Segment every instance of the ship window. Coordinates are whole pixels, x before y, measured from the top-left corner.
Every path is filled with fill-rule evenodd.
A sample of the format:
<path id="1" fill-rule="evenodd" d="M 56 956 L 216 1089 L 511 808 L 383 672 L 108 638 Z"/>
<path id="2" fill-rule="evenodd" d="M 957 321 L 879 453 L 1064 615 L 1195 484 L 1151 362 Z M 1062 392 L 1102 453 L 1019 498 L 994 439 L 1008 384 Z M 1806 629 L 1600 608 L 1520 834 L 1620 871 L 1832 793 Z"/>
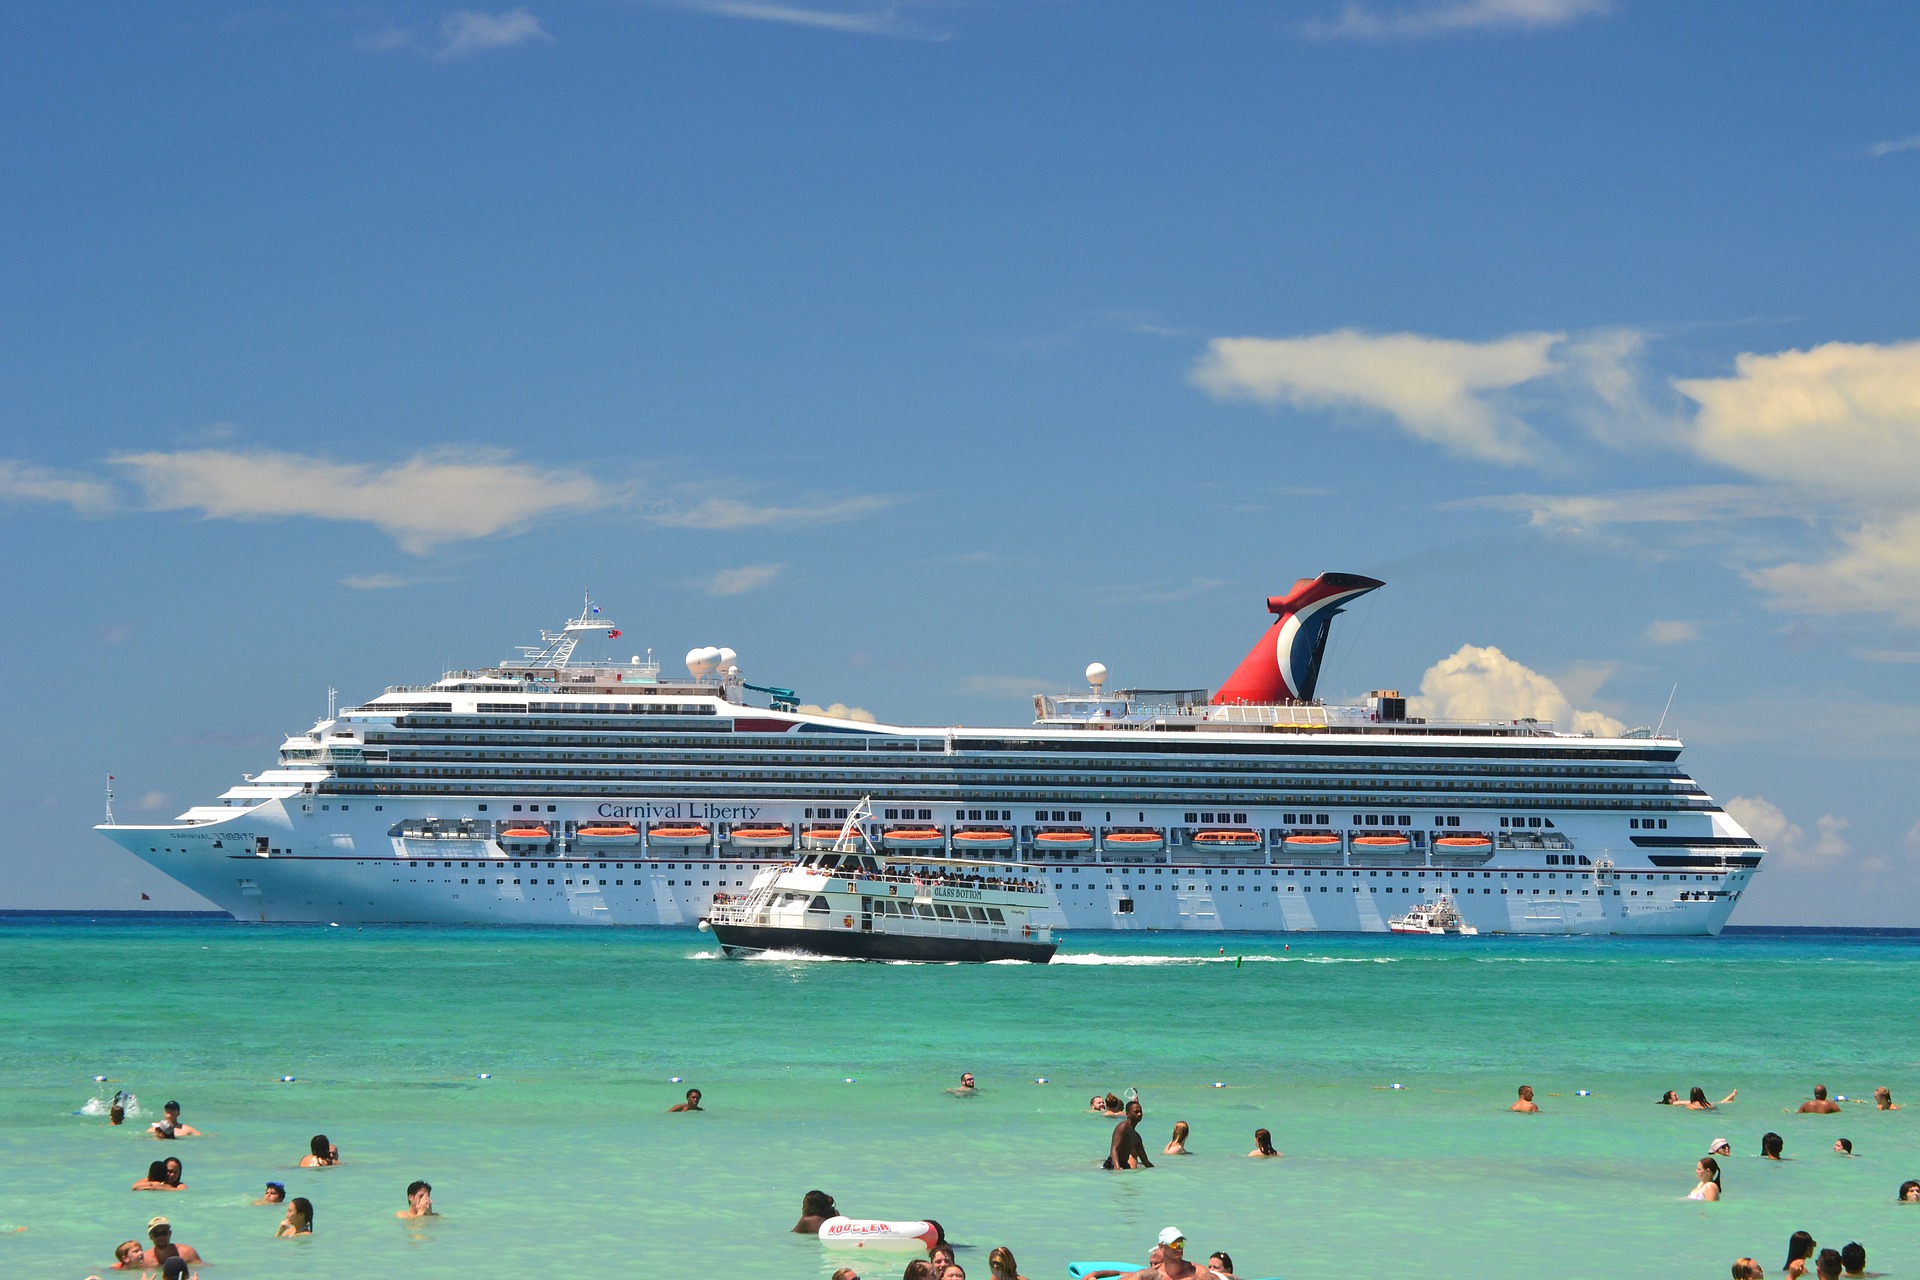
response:
<path id="1" fill-rule="evenodd" d="M 1000 908 L 991 906 L 983 908 L 990 923 L 999 924 L 1004 924 L 1004 917 Z"/>
<path id="2" fill-rule="evenodd" d="M 1658 819 L 1658 829 L 1667 829 L 1667 819 Z"/>
<path id="3" fill-rule="evenodd" d="M 470 883 L 469 882 L 468 878 L 462 878 L 461 881 L 462 885 Z"/>
<path id="4" fill-rule="evenodd" d="M 512 806 L 514 812 L 521 812 L 523 807 L 521 804 L 516 804 Z"/>
<path id="5" fill-rule="evenodd" d="M 827 900 L 824 896 L 816 895 L 808 903 L 808 911 L 824 913 L 829 910 Z"/>
<path id="6" fill-rule="evenodd" d="M 1185 814 L 1185 822 L 1189 824 L 1196 823 L 1199 819 L 1199 815 L 1194 812 L 1189 812 Z"/>
<path id="7" fill-rule="evenodd" d="M 1504 816 L 1500 818 L 1500 826 L 1504 828 L 1509 826 L 1509 819 Z"/>

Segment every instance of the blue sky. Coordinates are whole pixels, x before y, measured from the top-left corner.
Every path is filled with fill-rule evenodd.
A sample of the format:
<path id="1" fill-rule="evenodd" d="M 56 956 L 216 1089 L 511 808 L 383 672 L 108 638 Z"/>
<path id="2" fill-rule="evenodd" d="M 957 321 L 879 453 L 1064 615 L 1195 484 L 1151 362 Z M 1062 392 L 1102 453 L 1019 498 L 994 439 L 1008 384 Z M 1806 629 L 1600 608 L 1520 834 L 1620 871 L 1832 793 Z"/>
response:
<path id="1" fill-rule="evenodd" d="M 1121 684 L 1218 686 L 1264 624 L 1263 596 L 1329 568 L 1388 580 L 1337 628 L 1322 693 L 1398 686 L 1440 708 L 1653 724 L 1669 699 L 1691 771 L 1776 848 L 1736 923 L 1912 923 L 1920 900 L 1920 234 L 1920 16 L 1908 5 L 1656 5 L 1618 0 L 1299 0 L 1296 4 L 556 2 L 521 6 L 15 6 L 0 14 L 0 428 L 5 646 L 15 672 L 1 785 L 11 824 L 0 905 L 187 905 L 187 896 L 89 831 L 111 771 L 124 817 L 164 818 L 255 770 L 326 704 L 505 656 L 594 591 L 634 647 L 734 646 L 750 678 L 909 723 L 1012 723 L 1098 658 Z"/>

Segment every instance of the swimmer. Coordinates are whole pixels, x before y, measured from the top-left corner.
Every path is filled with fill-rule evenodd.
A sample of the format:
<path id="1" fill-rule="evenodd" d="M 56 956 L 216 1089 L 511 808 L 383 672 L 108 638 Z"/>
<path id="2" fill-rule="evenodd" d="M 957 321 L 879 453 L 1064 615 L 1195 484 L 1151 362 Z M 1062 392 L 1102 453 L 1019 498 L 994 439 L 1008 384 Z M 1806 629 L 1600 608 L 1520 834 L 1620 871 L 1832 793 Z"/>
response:
<path id="1" fill-rule="evenodd" d="M 1826 1085 L 1815 1085 L 1813 1092 L 1813 1097 L 1799 1106 L 1798 1113 L 1809 1114 L 1829 1114 L 1838 1113 L 1841 1109 L 1840 1105 L 1828 1098 Z"/>
<path id="2" fill-rule="evenodd" d="M 700 1105 L 703 1095 L 699 1089 L 687 1089 L 684 1101 L 669 1108 L 669 1113 L 695 1112 L 704 1110 Z"/>
<path id="3" fill-rule="evenodd" d="M 201 1136 L 198 1130 L 180 1121 L 180 1104 L 176 1101 L 170 1100 L 163 1106 L 163 1118 L 150 1126 L 150 1132 L 155 1138 L 168 1139 Z"/>
<path id="4" fill-rule="evenodd" d="M 1835 1140 L 1834 1149 L 1835 1152 L 1844 1156 L 1851 1156 L 1854 1154 L 1851 1141 L 1846 1138 L 1840 1138 Z"/>
<path id="5" fill-rule="evenodd" d="M 1530 1113 L 1536 1113 L 1540 1110 L 1533 1100 L 1533 1088 L 1529 1085 L 1521 1085 L 1517 1090 L 1518 1100 L 1508 1109 L 1513 1112 Z"/>
<path id="6" fill-rule="evenodd" d="M 1208 1256 L 1207 1267 L 1223 1280 L 1238 1280 L 1233 1271 L 1233 1264 L 1230 1255 L 1223 1251 L 1217 1251 Z"/>
<path id="7" fill-rule="evenodd" d="M 276 1231 L 276 1237 L 289 1237 L 313 1234 L 313 1206 L 306 1197 L 295 1197 L 289 1201 L 285 1218 Z"/>
<path id="8" fill-rule="evenodd" d="M 146 1176 L 132 1185 L 131 1189 L 137 1191 L 170 1191 L 187 1189 L 178 1183 L 178 1172 L 174 1173 L 173 1180 L 169 1181 L 169 1161 L 157 1160 L 151 1162 Z M 177 1170 L 177 1162 L 172 1162 Z"/>
<path id="9" fill-rule="evenodd" d="M 1109 1116 L 1119 1116 L 1124 1114 L 1125 1110 L 1123 1102 L 1116 1094 L 1107 1093 L 1102 1100 L 1102 1114 Z"/>
<path id="10" fill-rule="evenodd" d="M 832 1273 L 830 1280 L 861 1280 L 860 1275 L 851 1267 L 842 1267 Z"/>
<path id="11" fill-rule="evenodd" d="M 138 1270 L 144 1267 L 144 1250 L 138 1240 L 128 1240 L 115 1247 L 114 1254 L 116 1260 L 111 1269 L 122 1270 Z"/>
<path id="12" fill-rule="evenodd" d="M 1688 1110 L 1710 1110 L 1715 1109 L 1715 1104 L 1709 1101 L 1701 1087 L 1695 1086 L 1690 1091 L 1689 1099 L 1685 1105 Z M 1721 1100 L 1721 1105 L 1731 1103 L 1737 1095 L 1737 1089 Z"/>
<path id="13" fill-rule="evenodd" d="M 265 1184 L 262 1197 L 253 1202 L 256 1205 L 284 1203 L 286 1197 L 285 1185 L 280 1182 L 269 1180 Z"/>
<path id="14" fill-rule="evenodd" d="M 1780 1134 L 1768 1132 L 1761 1138 L 1761 1154 L 1763 1158 L 1778 1161 L 1783 1160 L 1783 1140 Z"/>
<path id="15" fill-rule="evenodd" d="M 934 1268 L 936 1276 L 948 1265 L 955 1261 L 955 1251 L 952 1245 L 937 1235 L 936 1242 L 928 1249 L 928 1260 Z"/>
<path id="16" fill-rule="evenodd" d="M 1184 1155 L 1191 1154 L 1185 1146 L 1190 1130 L 1187 1121 L 1179 1121 L 1174 1124 L 1170 1141 L 1166 1144 L 1163 1154 L 1170 1155 Z"/>
<path id="17" fill-rule="evenodd" d="M 1716 1137 L 1710 1145 L 1708 1154 L 1715 1156 L 1731 1156 L 1731 1149 L 1728 1140 Z"/>
<path id="18" fill-rule="evenodd" d="M 1167 1227 L 1160 1232 L 1159 1239 L 1163 1254 L 1158 1273 L 1167 1280 L 1206 1280 L 1207 1270 L 1189 1262 L 1184 1258 L 1185 1236 L 1177 1227 Z"/>
<path id="19" fill-rule="evenodd" d="M 1105 1101 L 1101 1095 L 1093 1095 L 1090 1099 L 1088 1111 L 1093 1114 L 1105 1114 L 1106 1110 L 1105 1105 Z"/>
<path id="20" fill-rule="evenodd" d="M 182 1258 L 173 1257 L 166 1260 L 160 1272 L 161 1280 L 193 1280 L 193 1275 L 190 1271 L 188 1265 Z"/>
<path id="21" fill-rule="evenodd" d="M 792 1229 L 792 1233 L 805 1234 L 817 1234 L 823 1222 L 840 1214 L 832 1196 L 822 1190 L 811 1190 L 804 1194 L 800 1218 Z"/>
<path id="22" fill-rule="evenodd" d="M 972 1097 L 978 1092 L 974 1076 L 969 1072 L 962 1072 L 958 1086 L 945 1091 L 957 1097 Z"/>
<path id="23" fill-rule="evenodd" d="M 1721 1172 L 1717 1160 L 1711 1156 L 1700 1158 L 1696 1166 L 1697 1185 L 1687 1198 L 1691 1200 L 1706 1201 L 1717 1201 L 1721 1199 Z"/>
<path id="24" fill-rule="evenodd" d="M 1920 1202 L 1920 1180 L 1908 1180 L 1899 1185 L 1896 1201 L 1910 1203 Z"/>
<path id="25" fill-rule="evenodd" d="M 911 1260 L 907 1263 L 903 1272 L 903 1280 L 937 1280 L 937 1272 L 933 1265 L 928 1260 L 916 1258 Z"/>
<path id="26" fill-rule="evenodd" d="M 1659 1105 L 1680 1105 L 1680 1099 L 1677 1091 L 1671 1089 L 1664 1092 L 1659 1101 Z"/>
<path id="27" fill-rule="evenodd" d="M 1819 1280 L 1840 1280 L 1842 1273 L 1842 1259 L 1839 1251 L 1830 1248 L 1821 1250 L 1815 1259 L 1815 1273 Z"/>
<path id="28" fill-rule="evenodd" d="M 1270 1131 L 1264 1128 L 1257 1128 L 1254 1133 L 1255 1148 L 1247 1154 L 1249 1158 L 1276 1158 L 1284 1154 L 1279 1152 L 1273 1147 Z"/>
<path id="29" fill-rule="evenodd" d="M 1137 1099 L 1127 1103 L 1123 1119 L 1116 1124 L 1110 1140 L 1110 1149 L 1102 1168 L 1118 1171 L 1153 1167 L 1147 1156 L 1143 1141 L 1138 1132 L 1138 1126 L 1143 1117 L 1143 1109 Z"/>
<path id="30" fill-rule="evenodd" d="M 966 1274 L 963 1268 L 955 1262 L 950 1262 L 937 1272 L 937 1280 L 966 1280 Z"/>
<path id="31" fill-rule="evenodd" d="M 310 1153 L 299 1161 L 299 1167 L 330 1167 L 341 1162 L 337 1146 L 333 1145 L 324 1134 L 316 1134 L 310 1140 Z"/>
<path id="32" fill-rule="evenodd" d="M 117 1094 L 109 1109 L 109 1118 L 111 1126 L 119 1126 L 124 1122 L 125 1114 L 125 1107 Z"/>
<path id="33" fill-rule="evenodd" d="M 164 1217 L 154 1217 L 148 1222 L 148 1236 L 152 1246 L 144 1251 L 142 1265 L 148 1268 L 161 1268 L 168 1259 L 176 1257 L 189 1264 L 204 1265 L 204 1259 L 192 1246 L 173 1243 L 171 1235 L 171 1223 Z"/>
<path id="34" fill-rule="evenodd" d="M 1782 1269 L 1793 1275 L 1804 1273 L 1806 1261 L 1812 1258 L 1817 1243 L 1810 1233 L 1804 1230 L 1793 1232 L 1789 1242 L 1787 1258 Z M 1795 1263 L 1801 1264 L 1799 1270 L 1795 1270 Z"/>
<path id="35" fill-rule="evenodd" d="M 396 1212 L 396 1217 L 402 1219 L 416 1219 L 432 1216 L 438 1216 L 433 1206 L 431 1197 L 432 1189 L 430 1184 L 423 1180 L 416 1180 L 409 1184 L 406 1191 L 408 1207 Z"/>
<path id="36" fill-rule="evenodd" d="M 1765 1275 L 1764 1267 L 1751 1257 L 1743 1257 L 1734 1261 L 1731 1271 L 1732 1280 L 1764 1280 Z"/>
<path id="37" fill-rule="evenodd" d="M 1874 1095 L 1876 1110 L 1896 1110 L 1900 1107 L 1892 1101 L 1890 1089 L 1884 1086 L 1875 1088 Z"/>
<path id="38" fill-rule="evenodd" d="M 1850 1242 L 1840 1249 L 1843 1272 L 1846 1276 L 1858 1277 L 1880 1274 L 1866 1272 L 1866 1252 L 1863 1246 L 1857 1242 Z"/>
<path id="39" fill-rule="evenodd" d="M 1019 1273 L 1016 1261 L 1011 1251 L 1003 1246 L 993 1248 L 989 1255 L 989 1264 L 991 1280 L 1028 1280 Z"/>

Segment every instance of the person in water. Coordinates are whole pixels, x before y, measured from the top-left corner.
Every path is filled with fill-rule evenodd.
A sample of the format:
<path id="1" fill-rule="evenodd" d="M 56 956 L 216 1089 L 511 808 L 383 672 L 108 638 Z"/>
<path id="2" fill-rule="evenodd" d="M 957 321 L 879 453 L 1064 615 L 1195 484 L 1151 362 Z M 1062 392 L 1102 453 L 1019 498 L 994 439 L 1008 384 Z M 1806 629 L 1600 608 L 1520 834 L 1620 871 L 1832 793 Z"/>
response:
<path id="1" fill-rule="evenodd" d="M 1536 1113 L 1540 1110 L 1533 1100 L 1534 1094 L 1532 1087 L 1524 1084 L 1518 1087 L 1517 1100 L 1509 1109 L 1514 1112 L 1531 1113 Z"/>
<path id="2" fill-rule="evenodd" d="M 1702 1087 L 1695 1086 L 1690 1089 L 1689 1098 L 1685 1105 L 1688 1110 L 1710 1110 L 1715 1109 L 1716 1104 L 1708 1100 Z M 1733 1101 L 1737 1095 L 1737 1089 L 1722 1099 L 1720 1105 L 1724 1105 Z"/>
<path id="3" fill-rule="evenodd" d="M 329 1167 L 341 1163 L 337 1146 L 333 1145 L 324 1134 L 316 1134 L 310 1140 L 310 1152 L 299 1161 L 300 1167 Z"/>
<path id="4" fill-rule="evenodd" d="M 1716 1137 L 1710 1145 L 1708 1154 L 1715 1156 L 1731 1156 L 1731 1149 L 1728 1140 Z"/>
<path id="5" fill-rule="evenodd" d="M 179 1162 L 173 1161 L 156 1160 L 150 1163 L 146 1176 L 132 1185 L 131 1189 L 137 1191 L 177 1191 L 188 1189 L 179 1182 Z"/>
<path id="6" fill-rule="evenodd" d="M 955 1251 L 952 1245 L 943 1238 L 937 1237 L 935 1243 L 928 1248 L 928 1260 L 934 1268 L 936 1275 L 948 1265 L 955 1261 Z"/>
<path id="7" fill-rule="evenodd" d="M 1867 1261 L 1866 1252 L 1863 1246 L 1857 1242 L 1849 1242 L 1839 1251 L 1844 1275 L 1857 1277 L 1869 1275 L 1865 1270 Z"/>
<path id="8" fill-rule="evenodd" d="M 1163 1154 L 1170 1155 L 1185 1155 L 1190 1154 L 1185 1144 L 1190 1132 L 1188 1121 L 1178 1121 L 1174 1124 L 1170 1140 L 1165 1146 Z"/>
<path id="9" fill-rule="evenodd" d="M 1697 1185 L 1689 1194 L 1688 1199 L 1703 1201 L 1717 1201 L 1721 1199 L 1721 1171 L 1717 1160 L 1711 1156 L 1701 1157 L 1696 1166 Z"/>
<path id="10" fill-rule="evenodd" d="M 1743 1257 L 1735 1260 L 1731 1269 L 1732 1280 L 1765 1280 L 1765 1268 L 1752 1257 Z"/>
<path id="11" fill-rule="evenodd" d="M 144 1252 L 142 1266 L 148 1268 L 161 1268 L 169 1258 L 178 1258 L 189 1265 L 204 1265 L 204 1260 L 193 1246 L 173 1243 L 170 1221 L 164 1217 L 154 1217 L 148 1222 L 148 1236 L 152 1246 Z"/>
<path id="12" fill-rule="evenodd" d="M 118 1270 L 138 1270 L 144 1267 L 144 1250 L 138 1240 L 128 1240 L 115 1247 L 114 1254 L 116 1260 L 111 1269 Z"/>
<path id="13" fill-rule="evenodd" d="M 396 1212 L 396 1217 L 402 1219 L 416 1219 L 432 1216 L 438 1216 L 433 1206 L 431 1185 L 424 1180 L 416 1180 L 408 1185 L 406 1192 L 408 1204 L 406 1208 Z"/>
<path id="14" fill-rule="evenodd" d="M 1901 1109 L 1892 1100 L 1889 1088 L 1883 1086 L 1875 1088 L 1874 1095 L 1876 1110 L 1892 1110 Z"/>
<path id="15" fill-rule="evenodd" d="M 804 1194 L 801 1215 L 791 1232 L 802 1234 L 817 1234 L 822 1224 L 832 1217 L 841 1216 L 832 1196 L 822 1190 L 811 1190 Z"/>
<path id="16" fill-rule="evenodd" d="M 855 1269 L 848 1267 L 841 1267 L 831 1274 L 830 1280 L 862 1280 Z"/>
<path id="17" fill-rule="evenodd" d="M 957 1097 L 972 1097 L 978 1092 L 974 1076 L 969 1072 L 963 1072 L 958 1085 L 945 1091 Z"/>
<path id="18" fill-rule="evenodd" d="M 1835 1153 L 1850 1157 L 1854 1154 L 1851 1140 L 1843 1137 L 1836 1139 L 1834 1146 Z"/>
<path id="19" fill-rule="evenodd" d="M 287 1199 L 287 1185 L 283 1182 L 269 1182 L 265 1190 L 260 1193 L 260 1198 L 254 1201 L 255 1204 L 285 1204 Z"/>
<path id="20" fill-rule="evenodd" d="M 1206 1280 L 1208 1274 L 1207 1270 L 1188 1261 L 1184 1258 L 1185 1236 L 1177 1227 L 1167 1227 L 1160 1232 L 1159 1241 L 1162 1251 L 1162 1258 L 1158 1266 L 1159 1274 L 1167 1280 Z"/>
<path id="21" fill-rule="evenodd" d="M 1764 1133 L 1761 1142 L 1761 1154 L 1763 1158 L 1778 1161 L 1783 1160 L 1783 1140 L 1780 1134 L 1772 1132 Z"/>
<path id="22" fill-rule="evenodd" d="M 1264 1128 L 1257 1128 L 1254 1133 L 1255 1148 L 1247 1154 L 1249 1158 L 1276 1158 L 1283 1155 L 1273 1147 L 1270 1131 Z"/>
<path id="23" fill-rule="evenodd" d="M 988 1262 L 992 1280 L 1027 1280 L 1019 1271 L 1014 1256 L 1008 1248 L 1001 1246 L 995 1248 L 990 1252 Z"/>
<path id="24" fill-rule="evenodd" d="M 669 1108 L 669 1113 L 695 1112 L 702 1111 L 701 1101 L 703 1096 L 699 1089 L 695 1088 L 686 1090 L 684 1101 Z"/>
<path id="25" fill-rule="evenodd" d="M 295 1197 L 289 1201 L 285 1218 L 276 1231 L 276 1237 L 289 1237 L 313 1234 L 313 1206 L 306 1197 Z"/>
<path id="26" fill-rule="evenodd" d="M 1230 1255 L 1223 1251 L 1216 1251 L 1207 1258 L 1207 1268 L 1212 1271 L 1223 1280 L 1237 1280 L 1233 1270 L 1233 1264 Z"/>
<path id="27" fill-rule="evenodd" d="M 937 1270 L 937 1280 L 966 1280 L 966 1274 L 963 1268 L 956 1262 L 950 1261 Z"/>
<path id="28" fill-rule="evenodd" d="M 1153 1167 L 1137 1128 L 1143 1117 L 1143 1109 L 1137 1099 L 1127 1104 L 1123 1118 L 1115 1125 L 1110 1141 L 1110 1150 L 1101 1167 L 1116 1171 Z"/>
<path id="29" fill-rule="evenodd" d="M 1833 1114 L 1842 1111 L 1840 1105 L 1828 1098 L 1826 1086 L 1822 1084 L 1814 1086 L 1813 1097 L 1799 1106 L 1798 1113 L 1813 1114 Z"/>
<path id="30" fill-rule="evenodd" d="M 1911 1203 L 1920 1202 L 1920 1180 L 1908 1180 L 1900 1184 L 1896 1197 L 1898 1201 Z"/>
<path id="31" fill-rule="evenodd" d="M 1787 1257 L 1782 1269 L 1792 1275 L 1803 1274 L 1807 1260 L 1812 1258 L 1817 1243 L 1810 1233 L 1804 1230 L 1800 1230 L 1793 1233 L 1789 1241 Z M 1800 1264 L 1800 1271 L 1795 1271 L 1795 1263 Z"/>
<path id="32" fill-rule="evenodd" d="M 149 1130 L 155 1138 L 168 1139 L 201 1136 L 198 1130 L 180 1121 L 181 1106 L 177 1101 L 170 1100 L 163 1106 L 163 1118 L 152 1125 Z"/>

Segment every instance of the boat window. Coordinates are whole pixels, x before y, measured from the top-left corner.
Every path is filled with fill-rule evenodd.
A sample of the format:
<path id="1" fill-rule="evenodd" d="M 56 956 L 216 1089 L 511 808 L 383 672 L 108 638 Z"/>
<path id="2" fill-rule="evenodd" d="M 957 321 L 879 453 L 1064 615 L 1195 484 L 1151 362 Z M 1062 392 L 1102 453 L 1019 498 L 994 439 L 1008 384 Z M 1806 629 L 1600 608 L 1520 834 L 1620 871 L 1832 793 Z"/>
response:
<path id="1" fill-rule="evenodd" d="M 925 919 L 935 919 L 934 906 L 924 903 L 920 903 L 916 905 L 918 917 Z"/>
<path id="2" fill-rule="evenodd" d="M 827 899 L 823 896 L 817 895 L 810 900 L 807 909 L 811 912 L 826 913 L 829 909 Z"/>
<path id="3" fill-rule="evenodd" d="M 1000 908 L 990 906 L 984 908 L 987 918 L 991 923 L 998 924 L 1004 924 L 1004 917 Z"/>
<path id="4" fill-rule="evenodd" d="M 945 903 L 935 903 L 932 907 L 937 918 L 944 920 L 952 920 L 952 914 L 951 909 Z"/>

